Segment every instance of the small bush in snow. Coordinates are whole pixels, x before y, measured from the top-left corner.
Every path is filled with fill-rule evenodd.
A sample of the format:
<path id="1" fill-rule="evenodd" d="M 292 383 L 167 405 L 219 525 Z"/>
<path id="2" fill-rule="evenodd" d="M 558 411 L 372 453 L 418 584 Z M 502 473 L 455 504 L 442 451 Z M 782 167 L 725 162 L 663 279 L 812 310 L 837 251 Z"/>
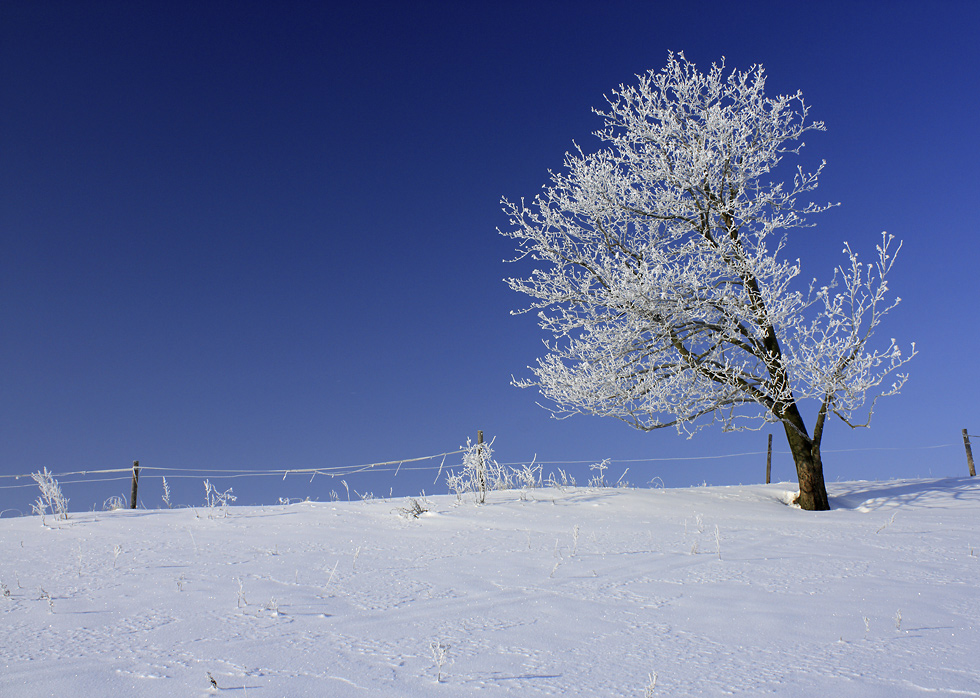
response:
<path id="1" fill-rule="evenodd" d="M 206 492 L 206 505 L 210 510 L 219 507 L 223 510 L 225 515 L 227 515 L 227 508 L 231 502 L 236 501 L 237 497 L 232 494 L 233 488 L 230 488 L 224 492 L 218 491 L 208 480 L 204 480 L 204 484 Z"/>
<path id="2" fill-rule="evenodd" d="M 125 509 L 126 507 L 125 501 L 123 497 L 119 495 L 114 495 L 103 502 L 103 511 L 115 511 Z"/>
<path id="3" fill-rule="evenodd" d="M 519 468 L 513 469 L 513 479 L 515 483 L 521 490 L 521 501 L 527 500 L 527 491 L 541 486 L 542 478 L 542 465 L 535 466 L 533 459 L 530 465 L 523 465 Z"/>
<path id="4" fill-rule="evenodd" d="M 429 511 L 428 504 L 424 499 L 420 500 L 413 497 L 409 497 L 406 506 L 397 509 L 398 513 L 405 517 L 414 519 L 419 517 L 420 515 Z"/>
<path id="5" fill-rule="evenodd" d="M 55 518 L 64 520 L 68 519 L 68 500 L 63 494 L 57 481 L 45 467 L 43 470 L 31 475 L 39 487 L 41 494 L 32 507 L 35 514 L 39 515 L 43 518 L 46 512 L 53 514 Z"/>
<path id="6" fill-rule="evenodd" d="M 446 483 L 449 491 L 457 496 L 457 500 L 461 500 L 463 495 L 470 492 L 476 493 L 477 503 L 484 503 L 488 491 L 513 489 L 518 486 L 522 491 L 522 499 L 526 499 L 526 490 L 541 485 L 541 466 L 537 466 L 533 463 L 516 468 L 501 465 L 493 459 L 493 439 L 488 443 L 473 443 L 467 438 L 467 444 L 463 450 L 462 469 L 458 471 L 448 471 L 446 477 Z"/>
<path id="7" fill-rule="evenodd" d="M 487 490 L 507 488 L 501 486 L 501 468 L 492 458 L 492 443 L 479 443 L 473 444 L 468 437 L 462 458 L 462 470 L 458 472 L 451 472 L 447 474 L 446 481 L 450 491 L 455 493 L 458 500 L 466 492 L 476 492 L 478 503 L 485 503 Z"/>

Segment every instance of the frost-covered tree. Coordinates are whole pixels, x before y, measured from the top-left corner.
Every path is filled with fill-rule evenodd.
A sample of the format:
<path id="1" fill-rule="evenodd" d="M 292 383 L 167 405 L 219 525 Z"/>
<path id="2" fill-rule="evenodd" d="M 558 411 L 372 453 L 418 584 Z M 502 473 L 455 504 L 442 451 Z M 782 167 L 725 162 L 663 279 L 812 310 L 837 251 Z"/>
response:
<path id="1" fill-rule="evenodd" d="M 794 287 L 802 266 L 783 258 L 787 229 L 809 227 L 807 217 L 831 206 L 800 201 L 815 188 L 824 164 L 809 173 L 798 166 L 790 182 L 779 181 L 772 173 L 786 156 L 799 154 L 805 132 L 825 130 L 822 122 L 811 121 L 801 94 L 766 97 L 764 68 L 727 72 L 723 61 L 703 74 L 681 54 L 670 54 L 666 68 L 639 76 L 639 84 L 613 90 L 606 110 L 596 110 L 606 123 L 596 134 L 605 146 L 592 154 L 577 146 L 531 204 L 501 200 L 511 225 L 501 233 L 518 241 L 519 258 L 536 262 L 528 278 L 508 278 L 510 287 L 534 299 L 522 312 L 538 311 L 541 327 L 555 335 L 529 378 L 515 381 L 521 387 L 538 386 L 556 416 L 587 414 L 616 417 L 644 431 L 671 426 L 690 435 L 716 421 L 726 430 L 761 428 L 768 422 L 782 423 L 795 461 L 800 486 L 799 505 L 810 510 L 829 509 L 819 449 L 828 415 L 835 414 L 851 427 L 868 425 L 877 397 L 898 393 L 908 376 L 898 371 L 916 352 L 903 355 L 894 340 L 876 349 L 869 344 L 876 327 L 900 299 L 887 300 L 887 279 L 900 245 L 884 233 L 873 263 L 865 263 L 845 244 L 846 260 L 826 286 Z M 810 399 L 817 408 L 811 432 L 799 405 Z"/>

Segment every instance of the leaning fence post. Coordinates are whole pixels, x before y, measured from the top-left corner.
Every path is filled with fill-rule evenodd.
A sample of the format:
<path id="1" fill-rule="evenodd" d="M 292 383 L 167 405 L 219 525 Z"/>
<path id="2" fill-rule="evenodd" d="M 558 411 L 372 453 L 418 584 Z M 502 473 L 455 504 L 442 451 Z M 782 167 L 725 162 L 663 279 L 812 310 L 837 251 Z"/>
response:
<path id="1" fill-rule="evenodd" d="M 139 461 L 133 461 L 133 469 L 131 493 L 130 508 L 135 510 L 137 507 L 138 482 L 140 469 L 139 466 Z"/>
<path id="2" fill-rule="evenodd" d="M 767 461 L 766 470 L 766 484 L 770 484 L 771 480 L 771 467 L 772 445 L 772 434 L 768 434 L 768 439 Z"/>
<path id="3" fill-rule="evenodd" d="M 971 446 L 967 429 L 963 429 L 962 432 L 966 453 L 970 477 L 976 476 L 976 474 L 973 456 Z"/>

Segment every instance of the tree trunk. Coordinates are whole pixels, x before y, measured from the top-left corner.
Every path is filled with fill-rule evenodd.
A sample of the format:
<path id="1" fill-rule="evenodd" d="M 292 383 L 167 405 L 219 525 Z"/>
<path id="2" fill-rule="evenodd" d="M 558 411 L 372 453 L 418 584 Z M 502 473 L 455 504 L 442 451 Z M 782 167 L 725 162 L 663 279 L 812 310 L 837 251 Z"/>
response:
<path id="1" fill-rule="evenodd" d="M 783 421 L 784 427 L 797 472 L 800 490 L 797 502 L 802 509 L 814 511 L 825 511 L 830 509 L 823 473 L 819 442 L 815 442 L 809 436 L 801 416 L 795 404 L 786 409 Z"/>

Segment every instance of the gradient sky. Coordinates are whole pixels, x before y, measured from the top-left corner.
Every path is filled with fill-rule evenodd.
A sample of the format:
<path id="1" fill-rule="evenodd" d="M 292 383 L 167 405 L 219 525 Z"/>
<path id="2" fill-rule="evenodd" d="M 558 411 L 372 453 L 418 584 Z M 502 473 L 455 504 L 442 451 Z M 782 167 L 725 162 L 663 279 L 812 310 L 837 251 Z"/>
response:
<path id="1" fill-rule="evenodd" d="M 977 2 L 524 2 L 410 3 L 44 2 L 6 0 L 0 14 L 0 475 L 128 467 L 277 469 L 341 466 L 452 452 L 479 429 L 494 438 L 500 461 L 689 458 L 765 450 L 766 433 L 703 432 L 690 441 L 669 430 L 642 434 L 617 421 L 581 416 L 558 422 L 536 404 L 537 394 L 509 386 L 541 352 L 543 335 L 531 317 L 508 314 L 526 301 L 504 285 L 513 244 L 495 232 L 507 223 L 498 200 L 534 196 L 575 140 L 590 150 L 602 121 L 590 112 L 612 88 L 666 62 L 668 50 L 682 51 L 703 69 L 724 56 L 729 67 L 766 66 L 768 94 L 801 91 L 828 131 L 808 136 L 805 162 L 827 159 L 817 199 L 843 203 L 792 235 L 791 254 L 803 258 L 803 278 L 829 279 L 846 240 L 869 259 L 883 229 L 905 241 L 891 286 L 904 300 L 879 333 L 919 347 L 904 394 L 880 402 L 871 429 L 853 431 L 835 421 L 823 440 L 827 480 L 965 475 L 961 428 L 980 433 L 977 305 L 980 19 Z M 642 485 L 657 477 L 670 486 L 759 482 L 764 476 L 764 455 L 747 457 L 615 464 L 611 473 Z M 294 476 L 229 480 L 241 503 L 272 503 L 280 496 L 325 499 L 338 481 Z M 430 471 L 352 475 L 349 486 L 380 495 L 446 492 Z M 75 510 L 129 490 L 125 481 L 65 487 Z M 784 436 L 775 428 L 774 479 L 794 478 Z M 34 489 L 0 489 L 0 507 L 29 511 Z M 177 503 L 199 504 L 202 476 L 175 482 Z M 141 489 L 146 506 L 159 504 L 159 478 Z"/>

